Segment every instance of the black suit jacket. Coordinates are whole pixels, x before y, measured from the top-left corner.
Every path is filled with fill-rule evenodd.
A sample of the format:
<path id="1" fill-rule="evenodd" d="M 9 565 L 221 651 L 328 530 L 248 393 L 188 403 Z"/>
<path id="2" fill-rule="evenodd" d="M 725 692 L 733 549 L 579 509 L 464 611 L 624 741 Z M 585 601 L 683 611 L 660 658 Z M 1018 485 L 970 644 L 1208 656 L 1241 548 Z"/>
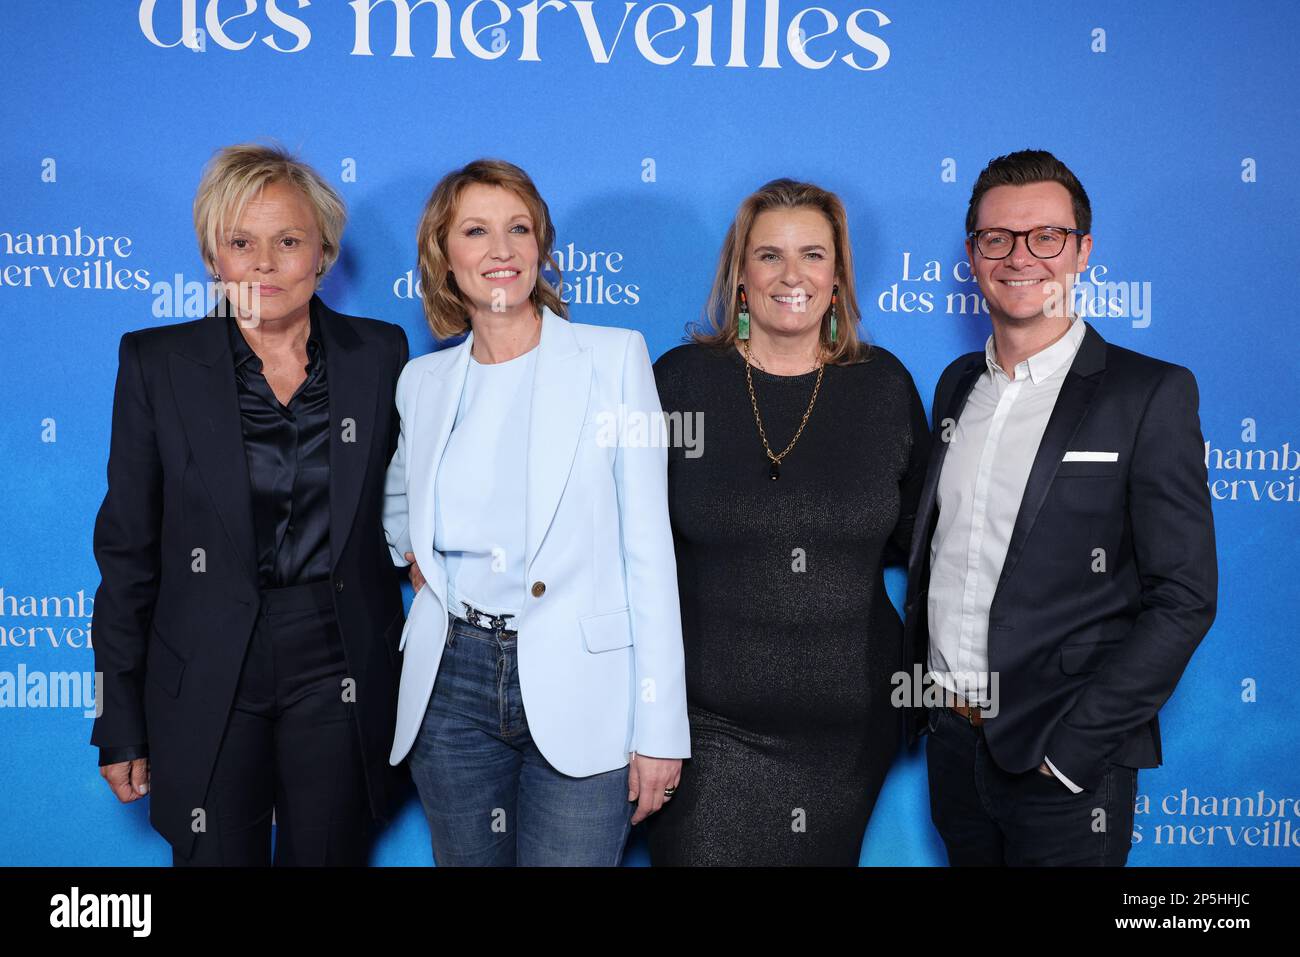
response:
<path id="1" fill-rule="evenodd" d="M 1189 370 L 1109 344 L 1089 325 L 1059 394 L 1031 468 L 989 614 L 988 669 L 998 674 L 998 714 L 983 725 L 991 756 L 1008 772 L 1035 769 L 1046 757 L 1079 787 L 1094 789 L 1109 763 L 1150 768 L 1162 763 L 1157 712 L 1172 693 L 1191 656 L 1214 619 L 1217 590 L 1217 561 L 1195 379 Z M 931 540 L 938 516 L 936 493 L 946 451 L 945 420 L 958 421 L 973 384 L 986 367 L 983 351 L 962 356 L 947 368 L 938 382 L 933 408 L 934 440 L 909 560 L 905 637 L 911 661 L 926 669 L 929 635 L 927 616 Z M 1117 462 L 1061 461 L 1071 450 L 1118 452 Z M 913 712 L 911 741 L 924 730 L 923 710 Z"/>
<path id="2" fill-rule="evenodd" d="M 124 334 L 120 344 L 106 494 L 95 524 L 94 550 L 103 580 L 96 594 L 92 626 L 96 670 L 103 675 L 102 712 L 95 722 L 90 743 L 109 750 L 147 744 L 150 761 L 150 818 L 156 829 L 185 855 L 193 844 L 193 811 L 202 806 L 260 603 L 250 489 L 227 318 L 212 314 L 200 320 Z M 394 324 L 339 315 L 314 298 L 328 365 L 330 433 L 330 551 L 336 615 L 355 692 L 355 706 L 372 812 L 384 818 L 400 786 L 387 760 L 393 736 L 399 668 L 397 645 L 404 619 L 400 588 L 382 528 L 383 481 L 398 433 L 394 386 L 409 354 L 405 332 Z"/>

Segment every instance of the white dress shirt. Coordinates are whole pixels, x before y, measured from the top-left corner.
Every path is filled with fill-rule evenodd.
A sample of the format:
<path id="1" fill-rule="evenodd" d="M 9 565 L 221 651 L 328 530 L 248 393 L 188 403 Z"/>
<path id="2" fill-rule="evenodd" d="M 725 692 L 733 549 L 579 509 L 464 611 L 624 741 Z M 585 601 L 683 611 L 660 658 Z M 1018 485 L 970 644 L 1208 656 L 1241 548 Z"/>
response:
<path id="1" fill-rule="evenodd" d="M 1085 324 L 1075 318 L 1062 338 L 1016 365 L 1011 379 L 997 362 L 993 336 L 985 342 L 986 369 L 975 382 L 951 437 L 936 490 L 939 515 L 931 546 L 931 579 L 928 596 L 929 670 L 942 686 L 973 704 L 989 707 L 988 656 L 989 609 L 999 580 L 1028 477 L 1062 385 L 1085 333 Z M 1047 765 L 1075 794 L 1081 790 L 1057 771 L 1048 759 Z"/>
<path id="2" fill-rule="evenodd" d="M 438 469 L 434 500 L 437 513 L 434 548 L 445 555 L 451 611 L 460 616 L 459 602 L 493 614 L 519 615 L 525 595 L 525 467 L 536 348 L 519 357 L 496 364 L 481 364 L 470 357 L 453 429 Z"/>

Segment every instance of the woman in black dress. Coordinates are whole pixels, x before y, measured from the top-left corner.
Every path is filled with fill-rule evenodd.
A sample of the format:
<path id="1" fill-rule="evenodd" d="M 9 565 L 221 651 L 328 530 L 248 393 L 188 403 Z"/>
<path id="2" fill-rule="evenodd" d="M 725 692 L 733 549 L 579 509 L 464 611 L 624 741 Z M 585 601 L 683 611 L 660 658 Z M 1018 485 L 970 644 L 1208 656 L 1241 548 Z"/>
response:
<path id="1" fill-rule="evenodd" d="M 704 325 L 689 343 L 665 353 L 655 365 L 658 390 L 672 428 L 692 416 L 701 444 L 674 442 L 669 461 L 669 490 L 682 608 L 692 749 L 673 800 L 648 825 L 652 861 L 659 864 L 856 864 L 873 804 L 901 738 L 901 714 L 891 703 L 891 676 L 902 668 L 902 623 L 884 592 L 883 565 L 904 559 L 929 447 L 924 411 L 909 373 L 891 353 L 861 342 L 845 211 L 837 196 L 810 184 L 777 179 L 744 201 L 724 243 Z"/>

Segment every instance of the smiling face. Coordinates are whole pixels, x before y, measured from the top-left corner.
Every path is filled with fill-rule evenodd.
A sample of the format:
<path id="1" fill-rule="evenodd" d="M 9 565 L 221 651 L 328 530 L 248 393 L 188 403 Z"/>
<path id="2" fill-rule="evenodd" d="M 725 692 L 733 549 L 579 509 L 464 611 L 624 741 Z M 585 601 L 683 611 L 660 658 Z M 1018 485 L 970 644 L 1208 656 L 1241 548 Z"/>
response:
<path id="1" fill-rule="evenodd" d="M 475 183 L 466 187 L 460 196 L 446 239 L 447 259 L 458 288 L 471 305 L 472 316 L 484 313 L 511 313 L 527 306 L 537 282 L 539 263 L 539 250 L 532 216 L 520 195 L 502 187 Z"/>
<path id="2" fill-rule="evenodd" d="M 1069 236 L 1061 253 L 1052 259 L 1038 259 L 1026 247 L 1026 237 L 1016 237 L 1012 252 L 1005 258 L 991 261 L 979 254 L 970 238 L 966 245 L 973 272 L 995 320 L 1016 325 L 1029 325 L 1045 318 L 1062 318 L 1061 306 L 1070 302 L 1071 275 L 1086 270 L 1093 239 L 1088 235 L 1081 237 Z M 992 188 L 981 198 L 975 229 L 1000 228 L 1023 232 L 1038 226 L 1077 227 L 1069 191 L 1057 182 L 1041 182 L 1020 186 L 1003 185 Z"/>
<path id="3" fill-rule="evenodd" d="M 227 301 L 236 304 L 242 318 L 267 323 L 289 323 L 306 317 L 322 264 L 322 240 L 314 208 L 304 194 L 292 184 L 282 181 L 266 185 L 249 200 L 238 220 L 217 242 L 214 254 L 216 273 L 226 287 Z"/>
<path id="4" fill-rule="evenodd" d="M 832 290 L 837 278 L 832 226 L 826 216 L 813 207 L 767 210 L 755 218 L 749 235 L 740 277 L 745 286 L 753 326 L 763 334 L 796 338 L 819 335 L 820 324 L 830 305 Z"/>

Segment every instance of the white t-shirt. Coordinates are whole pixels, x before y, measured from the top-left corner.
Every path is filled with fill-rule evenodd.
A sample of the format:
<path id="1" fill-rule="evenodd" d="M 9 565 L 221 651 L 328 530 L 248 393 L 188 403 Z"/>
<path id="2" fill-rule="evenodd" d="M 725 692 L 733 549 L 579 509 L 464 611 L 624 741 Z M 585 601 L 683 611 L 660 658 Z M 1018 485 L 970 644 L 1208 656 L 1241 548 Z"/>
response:
<path id="1" fill-rule="evenodd" d="M 453 614 L 458 614 L 458 602 L 492 614 L 520 614 L 525 593 L 525 485 L 527 442 L 537 347 L 505 363 L 481 364 L 471 357 L 452 432 L 438 469 L 435 488 L 436 530 L 434 546 L 445 558 Z"/>

